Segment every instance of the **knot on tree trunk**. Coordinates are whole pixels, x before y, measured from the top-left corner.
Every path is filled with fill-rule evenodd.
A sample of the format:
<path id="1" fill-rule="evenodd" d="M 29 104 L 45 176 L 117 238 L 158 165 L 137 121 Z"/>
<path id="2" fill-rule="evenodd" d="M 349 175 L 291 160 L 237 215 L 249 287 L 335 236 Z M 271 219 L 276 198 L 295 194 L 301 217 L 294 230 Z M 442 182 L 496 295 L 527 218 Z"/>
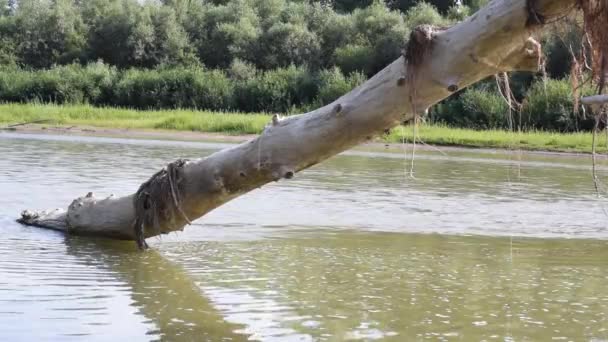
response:
<path id="1" fill-rule="evenodd" d="M 186 223 L 191 224 L 190 220 L 183 210 L 181 196 L 180 186 L 182 181 L 181 174 L 182 167 L 189 161 L 180 159 L 168 164 L 165 168 L 155 174 L 147 181 L 140 186 L 134 197 L 135 219 L 133 226 L 137 244 L 140 249 L 145 249 L 149 247 L 145 241 L 146 236 L 151 235 L 165 234 L 173 230 L 180 229 Z"/>

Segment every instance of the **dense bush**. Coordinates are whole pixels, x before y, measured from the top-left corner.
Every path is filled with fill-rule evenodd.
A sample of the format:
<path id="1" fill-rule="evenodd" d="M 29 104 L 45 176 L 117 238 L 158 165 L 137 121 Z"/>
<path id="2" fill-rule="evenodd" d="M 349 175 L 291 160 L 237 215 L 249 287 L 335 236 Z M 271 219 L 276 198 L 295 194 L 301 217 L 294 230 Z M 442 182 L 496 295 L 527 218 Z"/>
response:
<path id="1" fill-rule="evenodd" d="M 558 131 L 574 131 L 580 129 L 590 129 L 593 124 L 590 116 L 583 117 L 575 114 L 573 96 L 571 84 L 568 80 L 556 80 L 550 79 L 545 82 L 539 80 L 531 86 L 524 103 L 524 119 L 530 128 Z M 585 87 L 582 92 L 590 96 L 593 90 L 589 87 Z"/>
<path id="2" fill-rule="evenodd" d="M 240 110 L 252 112 L 268 111 L 269 112 L 285 112 L 289 111 L 293 108 L 299 107 L 313 100 L 316 94 L 316 88 L 315 81 L 310 72 L 304 67 L 292 66 L 285 68 L 280 68 L 264 72 L 257 73 L 256 76 L 240 82 L 235 85 L 235 97 L 236 107 Z"/>
<path id="3" fill-rule="evenodd" d="M 230 109 L 232 105 L 233 85 L 223 71 L 206 71 L 200 68 L 172 68 L 156 70 L 141 70 L 133 69 L 125 72 L 115 87 L 115 95 L 114 104 L 121 106 L 147 109 L 152 108 L 156 109 L 165 108 L 192 108 L 222 110 Z"/>
<path id="4" fill-rule="evenodd" d="M 407 12 L 406 16 L 406 21 L 409 27 L 415 27 L 421 25 L 427 24 L 428 25 L 443 26 L 448 24 L 448 20 L 445 19 L 437 10 L 434 6 L 425 2 L 421 2 L 413 7 Z"/>
<path id="5" fill-rule="evenodd" d="M 350 44 L 336 49 L 334 58 L 338 67 L 348 73 L 359 71 L 365 74 L 372 74 L 373 56 L 373 46 Z"/>
<path id="6" fill-rule="evenodd" d="M 480 129 L 485 129 L 508 128 L 507 124 L 508 106 L 496 91 L 490 90 L 480 87 L 467 89 L 463 93 L 456 97 L 449 99 L 435 109 L 433 113 L 435 120 L 453 126 Z"/>
<path id="7" fill-rule="evenodd" d="M 570 81 L 566 79 L 559 80 L 551 79 L 545 80 L 539 79 L 531 85 L 522 101 L 521 120 L 521 129 L 526 130 L 545 130 L 567 132 L 592 129 L 594 119 L 589 115 L 583 116 L 582 113 L 574 113 L 574 97 Z M 435 122 L 445 123 L 451 126 L 481 129 L 502 128 L 509 129 L 508 120 L 509 110 L 505 101 L 499 94 L 495 86 L 486 83 L 466 90 L 462 93 L 450 98 L 433 108 L 431 119 Z M 518 127 L 520 120 L 520 114 L 517 110 L 512 112 L 514 129 Z M 581 90 L 582 95 L 589 95 L 593 93 L 593 89 L 588 85 Z"/>
<path id="8" fill-rule="evenodd" d="M 92 64 L 85 67 L 74 65 L 62 66 L 48 70 L 36 71 L 25 71 L 15 68 L 4 69 L 0 70 L 0 101 L 27 102 L 32 101 L 66 103 L 79 103 L 106 104 L 112 98 L 112 88 L 117 76 L 116 69 L 102 64 Z"/>
<path id="9" fill-rule="evenodd" d="M 360 73 L 353 73 L 348 76 L 346 76 L 341 72 L 339 68 L 335 68 L 331 70 L 320 71 L 318 78 L 318 87 L 317 100 L 315 104 L 320 105 L 329 104 L 352 89 L 361 84 L 365 81 L 365 76 Z"/>
<path id="10" fill-rule="evenodd" d="M 363 74 L 355 73 L 346 78 L 337 67 L 331 70 L 314 73 L 304 67 L 291 66 L 267 71 L 258 70 L 250 64 L 236 60 L 226 72 L 219 70 L 206 70 L 200 67 L 166 67 L 153 70 L 145 69 L 130 69 L 121 71 L 100 62 L 85 66 L 75 65 L 62 66 L 46 70 L 30 71 L 12 67 L 0 67 L 0 102 L 27 102 L 31 101 L 61 103 L 89 103 L 97 105 L 110 105 L 143 109 L 180 108 L 192 108 L 216 110 L 237 110 L 247 112 L 287 112 L 316 103 L 331 101 L 347 92 L 365 80 Z"/>

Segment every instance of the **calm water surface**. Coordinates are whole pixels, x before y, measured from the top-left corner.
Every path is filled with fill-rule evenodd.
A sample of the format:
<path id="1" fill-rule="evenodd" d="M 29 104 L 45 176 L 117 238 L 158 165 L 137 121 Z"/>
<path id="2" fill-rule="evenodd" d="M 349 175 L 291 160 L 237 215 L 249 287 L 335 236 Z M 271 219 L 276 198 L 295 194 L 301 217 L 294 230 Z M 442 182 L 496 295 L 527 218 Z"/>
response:
<path id="1" fill-rule="evenodd" d="M 413 341 L 423 340 L 572 341 L 608 341 L 608 201 L 596 197 L 590 174 L 589 158 L 471 152 L 447 150 L 447 154 L 417 152 L 414 178 L 409 177 L 409 163 L 402 154 L 354 150 L 297 175 L 294 180 L 278 182 L 239 198 L 197 221 L 183 233 L 150 240 L 154 250 L 140 254 L 131 243 L 62 236 L 57 232 L 21 226 L 13 221 L 23 209 L 65 207 L 72 199 L 93 190 L 98 196 L 130 194 L 162 165 L 178 157 L 199 158 L 225 146 L 220 144 L 143 141 L 119 139 L 25 135 L 0 132 L 0 341 L 107 341 L 119 338 L 131 341 L 165 340 L 170 341 L 329 341 L 362 340 Z M 606 179 L 606 167 L 600 167 L 600 178 Z"/>

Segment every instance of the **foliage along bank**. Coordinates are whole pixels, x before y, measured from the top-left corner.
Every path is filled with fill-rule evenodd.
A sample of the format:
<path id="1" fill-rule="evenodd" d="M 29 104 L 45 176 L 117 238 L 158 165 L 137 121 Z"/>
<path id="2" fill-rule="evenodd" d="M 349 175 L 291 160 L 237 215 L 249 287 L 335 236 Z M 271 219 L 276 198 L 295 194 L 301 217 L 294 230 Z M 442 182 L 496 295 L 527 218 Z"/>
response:
<path id="1" fill-rule="evenodd" d="M 305 110 L 330 102 L 362 82 L 399 56 L 413 27 L 423 24 L 446 26 L 456 23 L 484 4 L 486 0 L 469 0 L 458 6 L 451 0 L 433 0 L 428 3 L 415 0 L 360 1 L 356 0 L 303 1 L 293 0 L 173 0 L 151 1 L 124 0 L 0 0 L 0 102 L 88 103 L 99 106 L 116 106 L 142 109 L 191 108 L 227 111 L 286 113 Z M 573 107 L 572 90 L 567 79 L 570 71 L 570 47 L 580 48 L 580 28 L 575 18 L 567 18 L 540 36 L 547 56 L 547 73 L 549 80 L 540 84 L 539 77 L 528 74 L 515 74 L 511 81 L 516 98 L 524 104 L 513 120 L 524 129 L 571 131 L 589 128 L 589 119 L 578 114 Z M 431 109 L 428 121 L 479 129 L 508 127 L 509 110 L 493 84 L 493 79 L 454 95 Z"/>

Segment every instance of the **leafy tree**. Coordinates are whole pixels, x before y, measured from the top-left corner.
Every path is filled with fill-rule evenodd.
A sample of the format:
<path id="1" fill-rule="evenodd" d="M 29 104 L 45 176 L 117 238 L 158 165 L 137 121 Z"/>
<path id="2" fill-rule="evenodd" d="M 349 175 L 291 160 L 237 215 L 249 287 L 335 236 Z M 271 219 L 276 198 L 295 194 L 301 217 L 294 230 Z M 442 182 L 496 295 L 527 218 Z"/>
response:
<path id="1" fill-rule="evenodd" d="M 410 28 L 425 24 L 437 26 L 444 26 L 448 24 L 448 21 L 438 12 L 437 8 L 430 4 L 424 2 L 420 2 L 420 3 L 411 8 L 407 13 L 405 17 L 405 21 Z"/>
<path id="2" fill-rule="evenodd" d="M 6 16 L 10 15 L 10 13 L 9 0 L 0 0 L 0 16 Z"/>
<path id="3" fill-rule="evenodd" d="M 136 24 L 137 18 L 140 14 L 139 4 L 134 0 L 89 0 L 84 3 L 83 12 L 83 17 L 86 18 L 89 27 L 88 38 L 88 56 L 89 60 L 102 60 L 107 63 L 120 67 L 125 67 L 132 66 L 134 62 L 135 56 L 134 50 L 139 42 L 132 37 Z"/>
<path id="4" fill-rule="evenodd" d="M 184 30 L 178 23 L 174 10 L 166 6 L 160 7 L 159 6 L 147 5 L 137 18 L 131 35 L 128 42 L 131 47 L 133 55 L 132 57 L 135 65 L 149 68 L 162 64 L 174 64 L 192 63 L 195 59 L 190 52 L 188 38 Z"/>
<path id="5" fill-rule="evenodd" d="M 331 11 L 324 11 L 326 17 L 316 30 L 318 36 L 321 42 L 321 62 L 323 67 L 326 68 L 336 65 L 343 65 L 343 62 L 339 62 L 336 57 L 343 55 L 347 52 L 338 53 L 339 49 L 346 49 L 356 35 L 352 16 L 348 15 L 341 15 Z M 355 70 L 364 70 L 364 68 L 358 68 L 349 68 L 350 71 Z M 366 62 L 361 65 L 367 66 L 370 63 Z"/>
<path id="6" fill-rule="evenodd" d="M 315 66 L 319 64 L 320 52 L 320 46 L 318 38 L 315 34 L 309 31 L 306 26 L 288 23 L 276 23 L 263 35 L 262 42 L 267 52 L 263 58 L 263 66 L 270 68 L 284 67 L 292 64 L 299 65 L 309 64 Z"/>
<path id="7" fill-rule="evenodd" d="M 356 9 L 363 8 L 370 6 L 373 2 L 373 0 L 332 0 L 330 3 L 336 11 L 344 13 L 350 13 Z"/>
<path id="8" fill-rule="evenodd" d="M 450 0 L 433 0 L 429 1 L 419 0 L 387 0 L 386 4 L 389 8 L 394 10 L 398 10 L 404 13 L 408 12 L 414 7 L 419 6 L 423 4 L 430 5 L 434 7 L 439 10 L 442 14 L 447 14 L 450 8 L 456 5 L 458 1 Z"/>
<path id="9" fill-rule="evenodd" d="M 236 0 L 227 5 L 197 4 L 191 9 L 190 16 L 190 20 L 184 23 L 185 29 L 200 60 L 207 66 L 213 68 L 224 68 L 230 65 L 232 58 L 231 48 L 233 41 L 233 31 L 227 25 L 238 25 L 241 15 L 248 16 L 246 15 L 250 10 L 249 4 L 242 0 Z"/>
<path id="10" fill-rule="evenodd" d="M 15 14 L 15 21 L 18 44 L 16 48 L 19 59 L 26 65 L 37 67 L 47 67 L 54 64 L 69 63 L 79 58 L 85 45 L 85 27 L 79 14 L 70 0 L 55 0 L 51 2 L 47 0 L 21 0 Z"/>
<path id="11" fill-rule="evenodd" d="M 352 15 L 354 23 L 354 30 L 357 34 L 359 46 L 367 46 L 371 48 L 372 58 L 370 58 L 365 70 L 368 76 L 375 73 L 383 68 L 399 56 L 409 34 L 409 30 L 400 14 L 396 12 L 390 11 L 387 7 L 380 3 L 376 3 L 364 9 L 355 10 Z"/>
<path id="12" fill-rule="evenodd" d="M 17 45 L 15 21 L 13 16 L 10 16 L 10 11 L 8 7 L 8 0 L 0 0 L 0 9 L 4 8 L 4 10 L 0 12 L 0 66 L 13 65 L 17 65 L 18 59 L 16 49 Z"/>

